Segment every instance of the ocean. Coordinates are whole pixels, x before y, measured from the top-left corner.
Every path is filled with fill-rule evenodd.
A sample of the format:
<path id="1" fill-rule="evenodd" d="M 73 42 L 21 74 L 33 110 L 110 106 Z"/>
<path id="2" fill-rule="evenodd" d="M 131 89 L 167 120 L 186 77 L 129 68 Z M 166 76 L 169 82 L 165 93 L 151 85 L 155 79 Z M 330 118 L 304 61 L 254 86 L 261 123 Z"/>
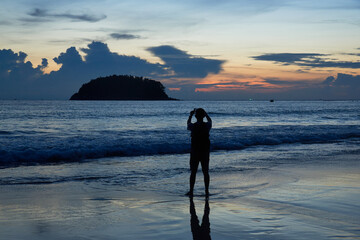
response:
<path id="1" fill-rule="evenodd" d="M 148 156 L 168 154 L 181 154 L 188 153 L 190 140 L 189 133 L 186 129 L 186 123 L 189 112 L 196 107 L 203 107 L 213 119 L 213 128 L 211 132 L 212 151 L 224 151 L 239 150 L 251 147 L 262 146 L 278 146 L 286 144 L 311 144 L 341 142 L 346 143 L 360 138 L 360 105 L 358 101 L 343 101 L 337 102 L 327 101 L 305 102 L 295 102 L 281 101 L 272 103 L 263 101 L 209 101 L 205 102 L 179 101 L 0 101 L 0 167 L 19 165 L 78 162 L 86 160 L 110 157 Z"/>
<path id="2" fill-rule="evenodd" d="M 273 102 L 261 101 L 84 101 L 0 101 L 0 167 L 4 169 L 0 177 L 0 184 L 29 184 L 90 180 L 101 183 L 141 184 L 145 181 L 163 180 L 172 177 L 187 178 L 188 170 L 188 157 L 190 149 L 190 134 L 185 127 L 190 110 L 199 107 L 204 108 L 213 119 L 213 127 L 210 133 L 212 157 L 210 168 L 213 173 L 231 174 L 234 172 L 286 163 L 299 163 L 312 156 L 318 156 L 310 161 L 319 161 L 319 155 L 333 155 L 345 153 L 360 154 L 360 105 L 358 101 L 318 101 L 314 102 L 284 101 Z M 66 173 L 49 171 L 37 173 L 39 168 L 51 165 L 56 169 L 70 168 Z M 225 152 L 244 154 L 240 159 L 221 159 Z M 16 174 L 12 171 L 5 171 L 10 167 L 24 167 Z M 105 165 L 114 160 L 122 162 L 114 170 L 112 165 Z"/>
<path id="3" fill-rule="evenodd" d="M 358 239 L 359 206 L 360 108 L 360 101 L 113 101 L 15 101 L 0 101 L 0 238 L 9 239 L 119 239 L 191 239 L 194 217 L 201 217 L 204 204 L 204 216 L 210 217 L 211 239 L 337 239 L 341 238 Z M 187 129 L 186 123 L 190 110 L 203 107 L 212 119 L 210 167 L 210 201 L 204 202 L 204 186 L 200 167 L 195 188 L 195 199 L 190 201 L 184 195 L 189 189 L 189 167 L 190 133 Z M 194 202 L 199 216 L 194 215 Z"/>

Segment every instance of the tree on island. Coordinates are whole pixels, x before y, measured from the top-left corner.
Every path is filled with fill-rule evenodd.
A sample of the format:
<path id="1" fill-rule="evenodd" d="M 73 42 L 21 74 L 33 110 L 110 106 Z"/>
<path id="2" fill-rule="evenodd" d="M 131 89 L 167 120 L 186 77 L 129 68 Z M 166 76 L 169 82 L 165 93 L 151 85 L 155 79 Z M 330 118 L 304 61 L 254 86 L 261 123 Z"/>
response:
<path id="1" fill-rule="evenodd" d="M 71 96 L 70 100 L 175 100 L 175 99 L 168 97 L 165 92 L 165 88 L 160 82 L 146 78 L 127 75 L 111 75 L 113 76 L 100 77 L 82 85 L 78 92 Z"/>

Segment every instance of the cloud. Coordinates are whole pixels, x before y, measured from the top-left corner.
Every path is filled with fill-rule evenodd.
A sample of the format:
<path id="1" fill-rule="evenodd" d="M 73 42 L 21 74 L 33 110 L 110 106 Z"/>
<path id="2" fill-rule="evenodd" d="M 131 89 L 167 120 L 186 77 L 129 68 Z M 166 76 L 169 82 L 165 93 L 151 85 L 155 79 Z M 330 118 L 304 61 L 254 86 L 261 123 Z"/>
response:
<path id="1" fill-rule="evenodd" d="M 266 54 L 251 57 L 256 60 L 267 61 L 276 62 L 274 63 L 285 65 L 294 65 L 303 67 L 326 68 L 349 68 L 356 69 L 360 68 L 360 61 L 342 61 L 325 58 L 324 57 L 330 56 L 329 54 L 309 53 L 272 53 Z"/>
<path id="2" fill-rule="evenodd" d="M 49 13 L 47 10 L 43 9 L 36 8 L 31 12 L 27 15 L 38 18 L 59 18 L 70 19 L 76 21 L 95 22 L 97 22 L 106 18 L 106 15 L 99 15 L 81 14 L 61 13 Z M 35 18 L 33 21 L 37 21 Z"/>
<path id="3" fill-rule="evenodd" d="M 210 99 L 215 100 L 246 100 L 248 99 L 265 100 L 273 99 L 278 100 L 344 100 L 359 99 L 360 85 L 360 75 L 351 75 L 339 73 L 337 76 L 331 76 L 321 83 L 317 83 L 300 86 L 294 85 L 288 88 L 284 87 L 272 89 L 263 85 L 247 83 L 240 83 L 231 88 L 221 88 L 222 83 L 214 84 L 213 86 L 199 85 L 186 85 L 186 90 L 184 94 L 180 91 L 170 92 L 171 96 L 195 100 L 206 100 Z M 292 81 L 281 81 L 277 82 L 273 82 L 283 86 Z M 297 82 L 301 85 L 300 81 Z"/>
<path id="4" fill-rule="evenodd" d="M 307 80 L 286 80 L 278 79 L 274 78 L 264 79 L 265 82 L 276 85 L 282 86 L 286 86 L 294 88 L 331 88 L 334 92 L 346 89 L 351 90 L 355 90 L 360 92 L 360 75 L 354 75 L 339 73 L 335 76 L 328 76 L 325 80 L 321 81 L 315 79 L 311 81 Z"/>
<path id="5" fill-rule="evenodd" d="M 48 63 L 46 59 L 42 59 L 42 64 L 34 68 L 30 61 L 25 61 L 27 54 L 23 52 L 15 53 L 10 49 L 4 49 L 0 51 L 0 79 L 12 79 L 15 81 L 23 81 L 30 80 L 39 76 L 43 74 L 41 70 L 46 67 Z"/>
<path id="6" fill-rule="evenodd" d="M 117 74 L 125 74 L 150 77 L 155 77 L 164 75 L 168 73 L 162 64 L 151 63 L 138 57 L 132 56 L 120 55 L 109 50 L 107 44 L 100 42 L 91 42 L 87 47 L 80 50 L 85 54 L 83 59 L 78 51 L 75 47 L 71 47 L 66 50 L 53 59 L 56 63 L 61 65 L 59 70 L 46 74 L 42 71 L 48 64 L 48 59 L 43 59 L 41 65 L 34 68 L 30 61 L 25 61 L 27 56 L 24 52 L 15 53 L 11 50 L 0 50 L 0 98 L 8 98 L 63 99 L 67 99 L 84 83 L 96 77 Z"/>
<path id="7" fill-rule="evenodd" d="M 39 68 L 42 70 L 48 66 L 48 60 L 46 58 L 42 58 L 42 62 L 40 66 L 39 64 Z"/>
<path id="8" fill-rule="evenodd" d="M 202 57 L 198 57 L 191 55 L 186 52 L 169 45 L 161 45 L 163 46 L 152 47 L 146 49 L 153 54 L 161 59 L 170 69 L 176 77 L 191 78 L 202 78 L 206 77 L 209 73 L 215 74 L 219 73 L 222 69 L 222 65 L 226 62 L 222 60 L 208 59 Z"/>
<path id="9" fill-rule="evenodd" d="M 141 36 L 131 34 L 121 33 L 111 33 L 110 36 L 111 38 L 119 40 L 124 40 L 139 39 L 140 37 Z"/>
<path id="10" fill-rule="evenodd" d="M 193 78 L 206 76 L 210 73 L 218 73 L 224 61 L 208 59 L 201 57 L 196 57 L 172 46 L 149 48 L 159 56 L 166 64 L 152 63 L 138 57 L 123 55 L 113 52 L 109 49 L 108 45 L 102 42 L 91 42 L 87 47 L 79 49 L 71 46 L 52 60 L 61 66 L 59 70 L 46 74 L 42 71 L 48 66 L 48 60 L 44 58 L 39 66 L 33 66 L 31 62 L 26 60 L 27 54 L 23 52 L 16 53 L 9 49 L 0 50 L 0 99 L 10 99 L 14 98 L 27 99 L 68 99 L 82 84 L 100 76 L 106 76 L 116 74 L 127 74 L 147 77 L 163 81 L 166 87 L 175 89 L 178 91 L 169 91 L 170 96 L 182 99 L 212 99 L 235 100 L 252 98 L 261 99 L 359 99 L 360 85 L 360 75 L 354 75 L 339 73 L 335 76 L 331 76 L 321 81 L 317 79 L 313 81 L 272 78 L 265 79 L 255 76 L 238 76 L 233 77 L 225 74 L 225 78 L 209 84 L 202 84 Z M 296 62 L 297 58 L 290 60 Z"/>
<path id="11" fill-rule="evenodd" d="M 65 99 L 72 95 L 82 84 L 100 76 L 106 76 L 116 74 L 124 74 L 148 77 L 160 80 L 170 75 L 174 78 L 186 76 L 191 78 L 206 76 L 210 73 L 216 73 L 220 71 L 222 61 L 195 57 L 172 46 L 171 49 L 175 54 L 175 58 L 168 62 L 174 68 L 169 70 L 169 66 L 158 63 L 151 63 L 145 60 L 135 56 L 129 56 L 111 52 L 107 44 L 100 42 L 93 41 L 84 48 L 78 50 L 74 47 L 70 47 L 52 60 L 61 66 L 59 70 L 46 74 L 42 71 L 48 66 L 48 59 L 43 59 L 41 64 L 34 68 L 30 62 L 25 60 L 27 56 L 24 52 L 15 53 L 11 50 L 1 50 L 0 55 L 0 87 L 0 98 L 24 98 Z M 182 68 L 189 67 L 189 72 Z M 194 63 L 193 69 L 189 66 Z M 166 53 L 170 52 L 166 49 Z"/>
<path id="12" fill-rule="evenodd" d="M 340 100 L 359 99 L 360 85 L 360 75 L 354 75 L 339 73 L 335 76 L 330 76 L 324 80 L 319 79 L 307 80 L 298 80 L 271 78 L 263 79 L 258 77 L 253 79 L 247 78 L 242 80 L 238 79 L 233 81 L 229 80 L 224 80 L 209 84 L 198 84 L 184 83 L 183 85 L 169 84 L 169 87 L 181 89 L 174 91 L 169 91 L 169 95 L 176 98 L 194 100 L 245 100 L 249 99 L 266 100 L 272 99 L 281 100 L 318 100 L 322 99 L 329 100 Z"/>
<path id="13" fill-rule="evenodd" d="M 19 96 L 23 97 L 27 97 L 31 95 L 29 92 L 32 87 L 34 82 L 40 78 L 43 74 L 42 69 L 48 65 L 47 60 L 43 59 L 41 65 L 34 67 L 30 61 L 26 61 L 27 54 L 23 52 L 16 53 L 9 49 L 0 50 L 0 98 L 10 99 Z"/>
<path id="14" fill-rule="evenodd" d="M 60 55 L 52 59 L 58 64 L 63 64 L 62 68 L 65 68 L 69 66 L 77 66 L 83 63 L 83 61 L 80 54 L 79 53 L 76 49 L 75 47 L 71 47 L 67 49 L 65 53 L 60 53 Z"/>
<path id="15" fill-rule="evenodd" d="M 359 92 L 360 92 L 360 75 L 352 75 L 340 73 L 339 72 L 336 78 L 332 76 L 328 77 L 324 82 L 323 80 L 323 84 L 330 87 L 345 87 L 350 88 Z"/>
<path id="16" fill-rule="evenodd" d="M 168 73 L 161 64 L 151 63 L 138 57 L 122 55 L 110 51 L 106 43 L 98 42 L 92 42 L 85 48 L 79 49 L 85 54 L 83 60 L 79 52 L 75 47 L 71 47 L 57 57 L 53 59 L 56 63 L 63 65 L 58 71 L 54 71 L 43 77 L 57 84 L 59 89 L 62 89 L 56 98 L 67 98 L 77 90 L 83 83 L 87 82 L 91 79 L 101 76 L 106 76 L 116 74 L 124 74 L 151 77 L 155 78 Z"/>
<path id="17" fill-rule="evenodd" d="M 45 17 L 49 15 L 47 14 L 46 10 L 35 8 L 37 9 L 35 9 L 31 12 L 27 15 L 29 15 L 35 17 Z"/>
<path id="18" fill-rule="evenodd" d="M 290 64 L 294 64 L 300 61 L 302 61 L 302 59 L 312 59 L 321 56 L 325 56 L 324 54 L 312 53 L 270 53 L 272 54 L 267 54 L 251 57 L 254 58 L 256 60 L 269 61 L 273 61 L 279 63 Z"/>
<path id="19" fill-rule="evenodd" d="M 116 53 L 111 52 L 106 44 L 101 42 L 93 42 L 88 45 L 88 48 L 82 48 L 81 50 L 86 54 L 84 58 L 86 63 L 89 67 L 97 69 L 99 72 L 99 74 L 108 74 L 112 72 L 115 73 L 128 74 L 146 76 L 160 76 L 168 73 L 161 64 L 157 64 L 151 63 L 145 60 L 138 57 L 132 56 L 120 55 Z"/>
<path id="20" fill-rule="evenodd" d="M 294 87 L 305 87 L 309 86 L 314 85 L 314 83 L 313 81 L 303 80 L 283 80 L 276 78 L 266 78 L 263 80 L 267 83 L 269 83 L 275 85 L 283 86 Z"/>

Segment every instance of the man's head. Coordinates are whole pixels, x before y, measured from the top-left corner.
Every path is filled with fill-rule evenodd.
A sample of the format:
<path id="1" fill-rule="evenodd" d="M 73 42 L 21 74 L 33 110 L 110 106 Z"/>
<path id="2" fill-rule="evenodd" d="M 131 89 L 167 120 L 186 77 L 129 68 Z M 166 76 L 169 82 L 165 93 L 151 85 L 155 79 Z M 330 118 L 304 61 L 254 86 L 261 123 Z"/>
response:
<path id="1" fill-rule="evenodd" d="M 195 114 L 196 119 L 199 120 L 203 120 L 203 118 L 204 118 L 206 114 L 204 109 L 202 108 L 197 108 Z"/>

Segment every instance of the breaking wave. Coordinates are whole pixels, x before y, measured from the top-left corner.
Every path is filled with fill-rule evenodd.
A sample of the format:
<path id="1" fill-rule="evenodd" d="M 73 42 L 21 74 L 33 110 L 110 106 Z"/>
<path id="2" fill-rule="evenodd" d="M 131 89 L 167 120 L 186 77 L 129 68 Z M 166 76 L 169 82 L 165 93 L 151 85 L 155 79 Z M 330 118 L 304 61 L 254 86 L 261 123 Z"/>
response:
<path id="1" fill-rule="evenodd" d="M 117 157 L 166 154 L 177 154 L 188 153 L 190 149 L 190 140 L 189 133 L 184 129 L 156 129 L 158 130 L 120 131 L 97 131 L 81 135 L 69 135 L 39 134 L 19 135 L 15 133 L 2 131 L 0 134 L 7 137 L 0 142 L 0 166 L 4 167 L 16 165 L 31 164 L 42 164 L 64 162 L 73 162 L 85 160 L 119 156 Z M 360 126 L 354 125 L 311 125 L 307 126 L 283 125 L 276 125 L 274 126 L 263 126 L 216 128 L 211 131 L 212 151 L 223 150 L 239 150 L 250 147 L 267 145 L 323 143 L 327 143 L 347 139 L 356 138 L 360 138 Z"/>

